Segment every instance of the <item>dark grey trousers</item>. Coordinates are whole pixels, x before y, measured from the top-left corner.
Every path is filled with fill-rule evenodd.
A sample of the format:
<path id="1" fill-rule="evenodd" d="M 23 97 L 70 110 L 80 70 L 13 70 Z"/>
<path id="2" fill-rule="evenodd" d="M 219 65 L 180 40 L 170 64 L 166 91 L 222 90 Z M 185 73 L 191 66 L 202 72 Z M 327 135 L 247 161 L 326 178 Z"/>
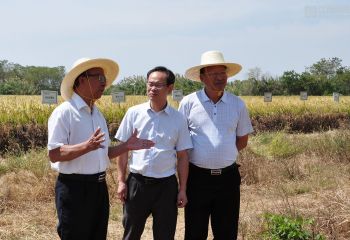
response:
<path id="1" fill-rule="evenodd" d="M 175 235 L 177 216 L 177 202 L 178 184 L 175 174 L 167 178 L 161 179 L 144 178 L 143 176 L 131 173 L 127 180 L 127 184 L 128 188 L 127 197 L 123 210 L 124 214 L 123 218 L 124 234 L 123 239 L 128 240 L 136 240 L 140 239 L 144 229 L 147 218 L 152 214 L 153 220 L 153 240 L 173 240 Z"/>

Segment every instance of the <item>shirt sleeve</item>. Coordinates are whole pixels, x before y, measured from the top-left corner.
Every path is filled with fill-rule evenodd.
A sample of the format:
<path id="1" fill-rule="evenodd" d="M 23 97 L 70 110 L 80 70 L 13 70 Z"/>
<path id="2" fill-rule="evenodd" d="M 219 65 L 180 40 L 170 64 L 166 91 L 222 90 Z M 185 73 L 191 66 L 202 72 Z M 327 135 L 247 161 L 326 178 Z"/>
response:
<path id="1" fill-rule="evenodd" d="M 237 132 L 236 130 L 237 136 L 244 136 L 254 131 L 249 116 L 247 109 L 244 103 L 243 102 L 241 109 L 237 126 Z"/>
<path id="2" fill-rule="evenodd" d="M 115 138 L 116 139 L 122 142 L 126 142 L 132 134 L 133 132 L 132 120 L 131 117 L 132 113 L 128 110 L 123 118 L 123 119 L 116 133 Z"/>
<path id="3" fill-rule="evenodd" d="M 185 107 L 185 103 L 184 99 L 180 102 L 178 110 L 183 116 L 188 117 L 186 116 Z"/>
<path id="4" fill-rule="evenodd" d="M 62 146 L 65 145 L 69 144 L 69 123 L 68 119 L 65 118 L 64 111 L 61 111 L 57 109 L 52 113 L 48 121 L 48 150 L 52 150 Z"/>
<path id="5" fill-rule="evenodd" d="M 180 120 L 179 135 L 178 140 L 176 144 L 176 151 L 180 151 L 193 148 L 193 146 L 190 134 L 188 127 L 187 122 L 184 116 L 180 115 Z"/>

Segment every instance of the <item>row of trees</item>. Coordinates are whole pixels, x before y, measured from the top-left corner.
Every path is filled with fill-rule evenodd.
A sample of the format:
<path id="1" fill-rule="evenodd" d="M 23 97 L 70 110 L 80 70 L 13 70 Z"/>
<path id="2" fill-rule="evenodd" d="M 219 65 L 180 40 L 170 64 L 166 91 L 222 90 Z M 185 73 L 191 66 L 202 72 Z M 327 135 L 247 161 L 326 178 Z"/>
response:
<path id="1" fill-rule="evenodd" d="M 125 78 L 118 84 L 113 86 L 105 92 L 108 94 L 111 92 L 116 91 L 124 91 L 126 95 L 146 95 L 146 82 L 147 80 L 145 76 L 135 76 L 131 77 Z M 186 95 L 197 90 L 202 88 L 202 83 L 199 82 L 191 81 L 183 76 L 178 74 L 176 74 L 176 79 L 174 89 L 181 89 L 183 90 L 183 94 Z"/>
<path id="2" fill-rule="evenodd" d="M 271 92 L 275 95 L 299 95 L 301 91 L 307 91 L 309 95 L 330 95 L 334 92 L 338 92 L 344 95 L 350 95 L 350 68 L 341 65 L 342 60 L 338 58 L 333 58 L 329 59 L 322 59 L 309 67 L 306 68 L 304 72 L 298 73 L 293 70 L 291 71 L 285 71 L 281 77 L 273 77 L 266 73 L 263 73 L 260 68 L 249 69 L 248 74 L 248 79 L 244 80 L 237 80 L 233 82 L 229 82 L 227 86 L 227 90 L 237 95 L 262 95 L 266 92 Z M 133 76 L 122 80 L 119 84 L 113 87 L 110 91 L 122 90 L 131 95 L 146 95 L 146 78 L 143 76 Z M 182 89 L 185 95 L 202 88 L 202 83 L 190 81 L 183 76 L 177 74 L 176 77 L 175 89 Z"/>
<path id="3" fill-rule="evenodd" d="M 61 82 L 65 74 L 65 69 L 63 66 L 55 67 L 50 68 L 50 67 L 23 66 L 17 64 L 11 63 L 6 60 L 0 60 L 0 94 L 7 95 L 13 94 L 20 95 L 39 95 L 41 90 L 59 90 Z"/>
<path id="4" fill-rule="evenodd" d="M 243 81 L 236 81 L 229 84 L 228 89 L 238 95 L 263 95 L 264 92 L 271 92 L 275 95 L 298 95 L 302 91 L 307 91 L 309 95 L 330 95 L 334 92 L 338 92 L 344 95 L 350 95 L 350 68 L 341 64 L 342 60 L 338 58 L 333 58 L 329 59 L 322 59 L 309 67 L 306 68 L 304 72 L 298 73 L 293 70 L 291 71 L 285 71 L 282 76 L 273 78 L 267 74 L 263 74 L 260 68 L 250 69 L 248 73 L 248 79 Z"/>
<path id="5" fill-rule="evenodd" d="M 344 95 L 350 95 L 350 67 L 342 65 L 342 59 L 336 58 L 323 59 L 306 68 L 304 72 L 298 73 L 293 70 L 284 72 L 281 76 L 273 77 L 258 68 L 249 69 L 247 80 L 238 80 L 231 82 L 227 85 L 227 90 L 238 95 L 262 95 L 266 92 L 271 92 L 275 95 L 297 95 L 302 91 L 307 91 L 309 95 L 329 95 L 334 92 L 338 92 Z M 48 67 L 22 66 L 18 64 L 10 63 L 3 59 L 0 63 L 0 94 L 19 94 L 26 95 L 39 94 L 42 89 L 59 91 L 60 85 L 65 73 L 65 68 L 62 66 L 52 68 Z M 146 76 L 133 76 L 122 79 L 117 85 L 114 85 L 105 93 L 108 94 L 113 91 L 122 90 L 128 95 L 146 95 Z M 185 95 L 202 88 L 202 84 L 198 82 L 190 81 L 181 75 L 176 74 L 176 78 L 175 89 L 182 89 Z"/>

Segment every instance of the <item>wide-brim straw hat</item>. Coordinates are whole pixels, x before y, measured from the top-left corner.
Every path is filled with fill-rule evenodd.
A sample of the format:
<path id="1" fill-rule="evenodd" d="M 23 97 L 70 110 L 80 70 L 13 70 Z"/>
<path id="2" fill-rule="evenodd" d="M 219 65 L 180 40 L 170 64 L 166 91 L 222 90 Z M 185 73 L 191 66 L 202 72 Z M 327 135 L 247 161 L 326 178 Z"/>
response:
<path id="1" fill-rule="evenodd" d="M 206 67 L 219 65 L 226 66 L 226 72 L 228 77 L 231 77 L 238 73 L 242 68 L 240 64 L 227 62 L 225 61 L 222 53 L 218 51 L 208 51 L 204 53 L 203 53 L 201 57 L 201 64 L 197 66 L 188 69 L 185 74 L 185 77 L 192 80 L 197 81 L 201 81 L 200 78 L 200 69 Z"/>
<path id="2" fill-rule="evenodd" d="M 75 61 L 71 69 L 65 76 L 61 84 L 61 94 L 64 100 L 67 100 L 71 98 L 73 93 L 73 88 L 74 82 L 79 75 L 84 72 L 92 68 L 102 68 L 104 72 L 106 79 L 106 89 L 111 86 L 111 85 L 116 78 L 119 72 L 119 68 L 118 64 L 114 61 L 109 59 L 101 58 L 92 59 L 86 58 L 82 58 Z"/>

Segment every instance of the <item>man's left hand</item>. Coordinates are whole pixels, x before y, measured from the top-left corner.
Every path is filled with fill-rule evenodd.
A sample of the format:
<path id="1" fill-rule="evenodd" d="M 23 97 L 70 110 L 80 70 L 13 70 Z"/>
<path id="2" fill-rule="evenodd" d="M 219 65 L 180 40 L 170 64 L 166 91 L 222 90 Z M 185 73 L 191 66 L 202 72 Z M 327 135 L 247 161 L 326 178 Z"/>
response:
<path id="1" fill-rule="evenodd" d="M 177 199 L 177 204 L 179 208 L 181 208 L 185 207 L 188 201 L 187 198 L 186 192 L 184 191 L 179 191 Z"/>

